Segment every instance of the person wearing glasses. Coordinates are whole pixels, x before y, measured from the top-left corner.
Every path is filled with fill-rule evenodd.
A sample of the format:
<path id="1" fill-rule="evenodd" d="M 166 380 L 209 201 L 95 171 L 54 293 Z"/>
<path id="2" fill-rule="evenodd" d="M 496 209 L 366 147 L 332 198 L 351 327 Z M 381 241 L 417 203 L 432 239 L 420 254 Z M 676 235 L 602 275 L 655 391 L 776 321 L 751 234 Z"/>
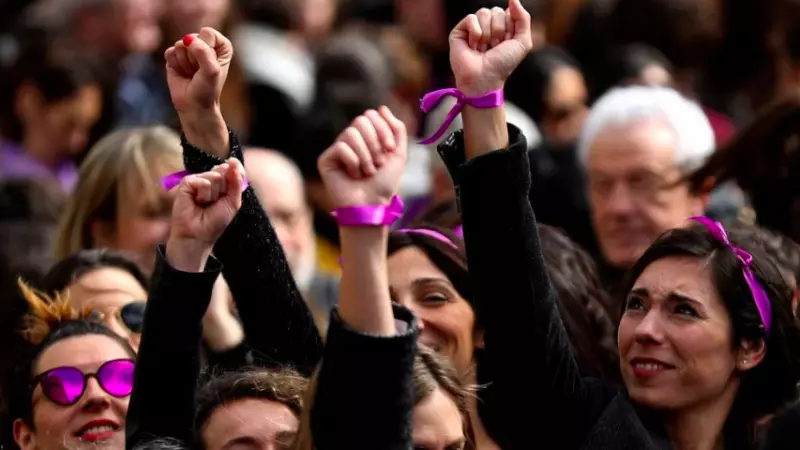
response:
<path id="1" fill-rule="evenodd" d="M 51 296 L 61 292 L 69 293 L 65 297 L 73 307 L 80 308 L 87 307 L 111 330 L 127 340 L 133 349 L 138 351 L 149 284 L 148 278 L 133 260 L 127 258 L 121 254 L 110 250 L 82 250 L 59 261 L 46 273 L 40 283 L 40 289 Z"/>
<path id="2" fill-rule="evenodd" d="M 82 313 L 60 297 L 48 298 L 21 284 L 22 292 L 29 305 L 31 313 L 26 317 L 24 335 L 33 346 L 31 351 L 8 379 L 7 396 L 9 417 L 13 422 L 13 439 L 21 450 L 89 449 L 122 449 L 124 445 L 124 425 L 133 386 L 136 353 L 127 341 L 111 330 L 86 311 Z"/>

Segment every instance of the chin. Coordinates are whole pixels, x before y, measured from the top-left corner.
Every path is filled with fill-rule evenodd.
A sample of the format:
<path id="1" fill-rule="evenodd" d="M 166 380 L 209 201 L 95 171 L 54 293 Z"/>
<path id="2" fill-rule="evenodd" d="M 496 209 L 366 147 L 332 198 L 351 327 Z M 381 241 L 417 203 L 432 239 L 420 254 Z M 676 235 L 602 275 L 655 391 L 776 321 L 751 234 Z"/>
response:
<path id="1" fill-rule="evenodd" d="M 630 397 L 637 405 L 656 410 L 670 410 L 676 407 L 675 400 L 678 398 L 673 391 L 669 389 L 649 387 L 635 387 L 627 390 Z"/>

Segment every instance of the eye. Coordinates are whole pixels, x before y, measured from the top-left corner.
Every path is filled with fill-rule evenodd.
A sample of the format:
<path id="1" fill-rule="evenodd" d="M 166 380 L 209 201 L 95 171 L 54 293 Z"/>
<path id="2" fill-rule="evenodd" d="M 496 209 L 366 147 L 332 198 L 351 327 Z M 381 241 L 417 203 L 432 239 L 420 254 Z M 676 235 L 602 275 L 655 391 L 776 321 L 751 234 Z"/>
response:
<path id="1" fill-rule="evenodd" d="M 434 292 L 430 292 L 432 293 L 427 293 L 423 295 L 421 302 L 426 305 L 435 306 L 443 305 L 449 301 L 449 297 L 442 293 Z"/>
<path id="2" fill-rule="evenodd" d="M 680 303 L 675 308 L 675 312 L 679 314 L 688 316 L 693 317 L 699 317 L 699 316 L 695 308 L 690 305 L 686 303 Z"/>
<path id="3" fill-rule="evenodd" d="M 628 298 L 627 302 L 625 307 L 626 311 L 631 310 L 640 310 L 638 311 L 644 310 L 644 305 L 641 299 L 637 297 L 633 296 Z"/>

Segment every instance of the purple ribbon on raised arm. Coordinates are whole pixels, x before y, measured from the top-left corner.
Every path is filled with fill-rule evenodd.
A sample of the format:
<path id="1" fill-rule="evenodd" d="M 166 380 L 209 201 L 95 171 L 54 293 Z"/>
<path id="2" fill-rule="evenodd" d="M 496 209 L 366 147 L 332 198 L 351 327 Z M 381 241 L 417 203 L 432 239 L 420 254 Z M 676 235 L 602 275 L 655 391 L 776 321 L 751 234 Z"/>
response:
<path id="1" fill-rule="evenodd" d="M 184 177 L 191 175 L 191 171 L 183 170 L 167 175 L 161 179 L 161 183 L 163 187 L 167 192 L 178 186 Z M 248 185 L 246 177 L 243 181 L 242 191 L 244 191 Z"/>
<path id="2" fill-rule="evenodd" d="M 444 121 L 432 136 L 421 141 L 420 144 L 428 145 L 439 140 L 462 110 L 467 105 L 482 109 L 494 108 L 503 105 L 504 101 L 504 94 L 502 89 L 495 90 L 478 96 L 466 96 L 463 92 L 456 88 L 450 88 L 434 91 L 429 93 L 424 96 L 421 101 L 421 108 L 423 112 L 428 113 L 440 103 L 445 97 L 450 96 L 454 97 L 458 100 L 448 113 Z"/>
<path id="3" fill-rule="evenodd" d="M 766 332 L 768 334 L 771 326 L 771 304 L 764 288 L 758 281 L 750 268 L 752 264 L 753 258 L 750 253 L 736 246 L 731 243 L 722 224 L 707 217 L 698 216 L 691 219 L 705 226 L 713 238 L 721 242 L 735 253 L 743 266 L 742 270 L 744 278 L 750 290 Z"/>
<path id="4" fill-rule="evenodd" d="M 392 199 L 389 205 L 366 205 L 345 207 L 339 208 L 330 213 L 336 220 L 339 225 L 346 226 L 385 226 L 394 224 L 402 215 L 404 210 L 404 205 L 401 199 L 395 195 Z"/>

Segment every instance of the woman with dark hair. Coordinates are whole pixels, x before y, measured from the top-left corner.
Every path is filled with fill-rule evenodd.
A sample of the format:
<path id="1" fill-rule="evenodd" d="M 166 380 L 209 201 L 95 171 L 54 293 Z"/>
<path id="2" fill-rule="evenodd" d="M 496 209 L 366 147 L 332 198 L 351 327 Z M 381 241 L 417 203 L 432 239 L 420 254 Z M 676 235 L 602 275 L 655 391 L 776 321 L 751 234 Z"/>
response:
<path id="1" fill-rule="evenodd" d="M 71 191 L 77 181 L 77 167 L 74 161 L 86 147 L 90 130 L 100 117 L 102 98 L 98 76 L 92 69 L 92 63 L 81 55 L 79 50 L 57 47 L 52 41 L 40 47 L 26 48 L 4 77 L 0 94 L 0 132 L 4 140 L 0 146 L 0 178 L 44 178 L 58 181 L 65 192 Z"/>
<path id="2" fill-rule="evenodd" d="M 7 381 L 8 416 L 13 422 L 13 436 L 17 446 L 23 450 L 51 450 L 86 447 L 120 449 L 124 448 L 124 429 L 129 397 L 132 391 L 136 354 L 126 341 L 100 323 L 91 320 L 88 311 L 78 311 L 58 296 L 52 299 L 39 294 L 21 283 L 20 287 L 31 309 L 25 321 L 25 337 L 34 345 Z"/>
<path id="3" fill-rule="evenodd" d="M 598 91 L 600 95 L 610 89 L 621 85 L 638 84 L 652 86 L 671 86 L 673 82 L 672 75 L 672 66 L 669 60 L 657 49 L 644 44 L 631 44 L 614 48 L 610 53 L 610 61 L 602 68 L 598 83 Z"/>
<path id="4" fill-rule="evenodd" d="M 518 106 L 534 120 L 542 132 L 545 141 L 559 145 L 574 143 L 577 139 L 588 111 L 588 91 L 578 62 L 561 48 L 550 46 L 546 46 L 530 53 L 509 78 L 505 90 L 506 98 Z"/>
<path id="5" fill-rule="evenodd" d="M 619 325 L 620 368 L 625 388 L 620 390 L 581 376 L 556 304 L 556 295 L 546 269 L 535 216 L 528 197 L 531 181 L 524 139 L 516 128 L 506 125 L 502 107 L 465 110 L 465 129 L 440 148 L 457 183 L 477 312 L 484 330 L 485 361 L 493 376 L 480 410 L 491 436 L 504 449 L 527 448 L 533 435 L 541 448 L 577 449 L 622 448 L 651 449 L 674 448 L 700 448 L 755 449 L 754 427 L 758 420 L 796 398 L 796 384 L 800 372 L 800 333 L 789 308 L 791 292 L 779 271 L 761 251 L 726 235 L 720 224 L 701 217 L 690 228 L 673 230 L 655 241 L 634 266 L 626 290 L 625 310 Z M 524 58 L 524 52 L 473 49 L 462 43 L 451 46 L 454 73 L 462 91 L 479 92 L 500 88 L 507 74 Z M 527 347 L 535 370 L 520 370 L 517 347 Z M 497 80 L 493 85 L 475 84 L 476 80 Z"/>
<path id="6" fill-rule="evenodd" d="M 134 350 L 138 350 L 141 335 L 149 281 L 136 263 L 121 254 L 103 249 L 99 250 L 84 250 L 74 254 L 58 262 L 41 280 L 38 287 L 51 296 L 61 292 L 74 308 L 91 310 L 109 329 L 126 338 Z"/>

